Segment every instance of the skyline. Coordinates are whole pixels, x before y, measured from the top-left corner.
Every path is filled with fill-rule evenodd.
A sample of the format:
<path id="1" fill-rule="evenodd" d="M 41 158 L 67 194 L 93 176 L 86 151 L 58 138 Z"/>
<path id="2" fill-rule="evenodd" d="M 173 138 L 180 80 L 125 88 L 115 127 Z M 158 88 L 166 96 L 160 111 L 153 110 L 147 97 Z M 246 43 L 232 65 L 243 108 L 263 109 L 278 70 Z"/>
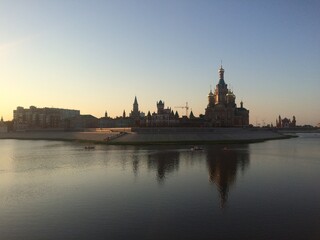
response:
<path id="1" fill-rule="evenodd" d="M 2 88 L 0 95 L 0 114 L 6 121 L 13 118 L 12 111 L 18 106 L 56 107 L 61 108 L 79 109 L 82 114 L 91 114 L 97 117 L 103 117 L 106 110 L 111 117 L 121 116 L 124 109 L 127 114 L 132 110 L 133 99 L 137 96 L 140 110 L 144 112 L 155 111 L 157 101 L 163 100 L 166 106 L 178 111 L 180 115 L 184 115 L 185 110 L 173 107 L 183 105 L 187 102 L 195 115 L 204 114 L 211 85 L 213 90 L 218 82 L 218 69 L 222 58 L 225 74 L 225 82 L 235 91 L 237 106 L 243 101 L 246 108 L 250 110 L 250 124 L 275 124 L 275 119 L 279 116 L 291 118 L 295 114 L 298 125 L 310 124 L 314 126 L 320 122 L 320 108 L 317 97 L 320 87 L 320 19 L 318 15 L 320 4 L 316 1 L 280 1 L 259 2 L 215 1 L 107 1 L 67 1 L 1 1 L 0 11 L 3 21 L 0 21 L 0 76 Z"/>

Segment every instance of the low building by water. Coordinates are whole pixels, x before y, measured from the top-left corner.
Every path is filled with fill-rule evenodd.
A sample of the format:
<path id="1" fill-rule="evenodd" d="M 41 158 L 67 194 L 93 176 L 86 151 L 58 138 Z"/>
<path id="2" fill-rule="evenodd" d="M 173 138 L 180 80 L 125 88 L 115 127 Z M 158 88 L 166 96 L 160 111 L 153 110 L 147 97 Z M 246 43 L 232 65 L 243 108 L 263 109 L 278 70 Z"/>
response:
<path id="1" fill-rule="evenodd" d="M 3 120 L 3 117 L 1 117 L 0 124 L 0 131 L 1 133 L 6 132 L 8 132 L 8 127 Z"/>
<path id="2" fill-rule="evenodd" d="M 14 129 L 18 131 L 20 130 L 33 129 L 56 128 L 65 128 L 65 120 L 70 118 L 75 117 L 80 115 L 80 110 L 75 110 L 55 108 L 47 108 L 49 107 L 42 108 L 38 108 L 31 105 L 29 109 L 21 107 L 17 107 L 17 109 L 13 111 L 14 123 Z"/>

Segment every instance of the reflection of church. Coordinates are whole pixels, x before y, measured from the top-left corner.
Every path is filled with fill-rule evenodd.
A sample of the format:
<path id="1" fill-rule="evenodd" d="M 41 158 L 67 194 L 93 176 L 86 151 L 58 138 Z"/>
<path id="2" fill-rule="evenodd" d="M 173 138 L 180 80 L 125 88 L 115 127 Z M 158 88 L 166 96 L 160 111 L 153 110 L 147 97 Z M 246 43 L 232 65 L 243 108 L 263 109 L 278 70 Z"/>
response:
<path id="1" fill-rule="evenodd" d="M 228 197 L 229 188 L 235 183 L 238 170 L 244 171 L 247 166 L 248 166 L 249 162 L 249 154 L 247 149 L 236 150 L 234 149 L 221 148 L 221 146 L 216 146 L 211 148 L 207 152 L 207 164 L 209 175 L 210 182 L 214 183 L 217 187 L 220 195 L 220 202 L 222 209 L 226 204 Z M 243 147 L 247 148 L 247 145 L 241 145 L 242 149 Z"/>
<path id="2" fill-rule="evenodd" d="M 164 150 L 148 155 L 148 168 L 151 169 L 156 169 L 157 173 L 157 178 L 159 182 L 162 182 L 170 172 L 177 171 L 179 167 L 179 155 L 180 155 L 178 151 L 162 151 Z"/>
<path id="3" fill-rule="evenodd" d="M 235 101 L 236 98 L 231 89 L 228 89 L 227 85 L 224 80 L 224 70 L 221 65 L 219 72 L 219 81 L 213 94 L 211 89 L 208 98 L 208 103 L 207 107 L 205 111 L 205 117 L 207 122 L 209 126 L 216 127 L 240 127 L 249 125 L 249 110 L 243 107 L 243 102 L 240 103 L 240 108 L 237 107 Z"/>

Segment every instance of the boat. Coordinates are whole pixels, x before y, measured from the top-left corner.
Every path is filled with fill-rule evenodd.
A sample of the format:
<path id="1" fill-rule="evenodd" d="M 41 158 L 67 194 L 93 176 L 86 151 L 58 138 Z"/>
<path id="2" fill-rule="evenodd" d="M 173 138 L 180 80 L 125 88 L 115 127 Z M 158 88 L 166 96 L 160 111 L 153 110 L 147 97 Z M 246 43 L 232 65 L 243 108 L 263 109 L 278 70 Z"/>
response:
<path id="1" fill-rule="evenodd" d="M 90 150 L 95 149 L 95 146 L 85 146 L 86 151 L 87 150 Z"/>
<path id="2" fill-rule="evenodd" d="M 201 151 L 204 149 L 198 146 L 194 146 L 190 148 L 192 149 L 190 150 L 195 151 Z"/>

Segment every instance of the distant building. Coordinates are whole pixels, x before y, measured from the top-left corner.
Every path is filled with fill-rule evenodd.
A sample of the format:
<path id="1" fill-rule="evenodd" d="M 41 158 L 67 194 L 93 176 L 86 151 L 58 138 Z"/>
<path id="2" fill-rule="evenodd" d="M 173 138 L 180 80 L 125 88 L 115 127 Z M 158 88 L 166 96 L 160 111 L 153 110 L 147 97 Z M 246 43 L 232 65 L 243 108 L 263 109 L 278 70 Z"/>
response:
<path id="1" fill-rule="evenodd" d="M 0 124 L 0 133 L 7 132 L 8 132 L 8 127 L 3 120 L 3 117 L 1 117 Z"/>
<path id="2" fill-rule="evenodd" d="M 58 108 L 38 108 L 34 106 L 30 106 L 30 108 L 28 109 L 21 107 L 17 107 L 17 109 L 13 111 L 14 130 L 38 129 L 51 128 L 64 128 L 66 120 L 73 117 L 81 115 L 79 110 L 62 109 Z"/>
<path id="3" fill-rule="evenodd" d="M 133 105 L 133 109 L 130 114 L 130 117 L 134 119 L 140 119 L 140 113 L 138 104 L 137 99 L 136 97 L 135 97 Z"/>
<path id="4" fill-rule="evenodd" d="M 214 94 L 211 89 L 208 95 L 208 104 L 205 110 L 205 118 L 207 126 L 214 127 L 241 127 L 249 125 L 249 110 L 243 107 L 243 101 L 240 102 L 240 107 L 238 108 L 235 101 L 236 97 L 231 89 L 228 89 L 228 87 L 224 80 L 224 70 L 221 65 L 219 72 L 219 81 L 215 89 Z"/>
<path id="5" fill-rule="evenodd" d="M 111 117 L 104 117 L 99 119 L 99 127 L 102 128 L 118 128 L 131 127 L 133 126 L 132 119 L 128 117 L 122 118 L 124 117 L 109 118 Z"/>
<path id="6" fill-rule="evenodd" d="M 292 128 L 296 127 L 296 119 L 294 115 L 291 122 L 291 119 L 286 118 L 282 119 L 280 115 L 279 116 L 277 120 L 276 118 L 276 127 L 279 128 Z"/>
<path id="7" fill-rule="evenodd" d="M 130 126 L 137 126 L 144 125 L 144 121 L 145 115 L 144 113 L 139 111 L 139 107 L 137 99 L 137 97 L 135 97 L 133 105 L 133 109 L 130 114 L 130 119 L 132 119 Z"/>
<path id="8" fill-rule="evenodd" d="M 68 129 L 80 130 L 86 128 L 98 128 L 99 126 L 99 119 L 91 115 L 79 115 L 74 117 L 73 117 L 66 120 L 68 123 L 66 127 Z"/>
<path id="9" fill-rule="evenodd" d="M 179 123 L 179 117 L 176 112 L 176 114 L 174 114 L 173 110 L 170 108 L 165 108 L 165 103 L 161 100 L 155 104 L 157 104 L 157 113 L 153 112 L 155 113 L 150 114 L 150 111 L 148 114 L 145 120 L 145 125 L 148 127 L 158 127 L 177 126 Z"/>

